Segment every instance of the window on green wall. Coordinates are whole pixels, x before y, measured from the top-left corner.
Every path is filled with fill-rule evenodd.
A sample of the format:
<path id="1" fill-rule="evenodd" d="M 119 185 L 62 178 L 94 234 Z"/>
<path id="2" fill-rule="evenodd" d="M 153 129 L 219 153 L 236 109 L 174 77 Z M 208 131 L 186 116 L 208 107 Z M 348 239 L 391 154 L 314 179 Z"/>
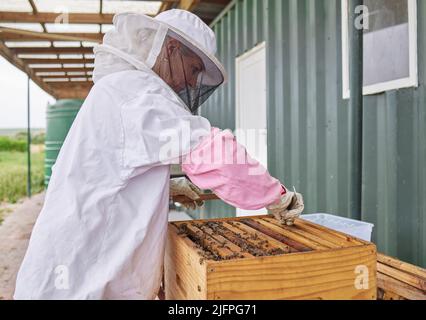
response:
<path id="1" fill-rule="evenodd" d="M 364 60 L 364 86 L 363 91 L 365 95 L 374 94 L 399 88 L 414 87 L 418 86 L 417 69 L 417 15 L 416 0 L 364 0 L 364 7 L 356 13 L 365 15 L 360 24 L 364 29 L 364 50 L 363 54 Z M 349 9 L 348 0 L 342 0 L 342 29 L 343 97 L 348 99 L 350 94 L 349 89 Z"/>

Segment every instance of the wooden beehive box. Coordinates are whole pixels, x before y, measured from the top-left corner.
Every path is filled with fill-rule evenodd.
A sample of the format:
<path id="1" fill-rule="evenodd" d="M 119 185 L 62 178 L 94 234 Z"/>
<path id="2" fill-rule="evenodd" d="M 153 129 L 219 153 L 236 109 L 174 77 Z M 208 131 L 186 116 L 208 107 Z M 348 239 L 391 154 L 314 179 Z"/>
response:
<path id="1" fill-rule="evenodd" d="M 164 276 L 166 299 L 346 299 L 376 299 L 376 249 L 375 245 L 298 218 L 293 227 L 283 226 L 270 215 L 253 217 L 220 219 L 214 220 L 198 220 L 170 223 L 166 251 Z"/>
<path id="2" fill-rule="evenodd" d="M 407 263 L 385 255 L 378 253 L 377 258 L 377 270 L 378 300 L 426 300 L 426 270 L 417 266 Z"/>

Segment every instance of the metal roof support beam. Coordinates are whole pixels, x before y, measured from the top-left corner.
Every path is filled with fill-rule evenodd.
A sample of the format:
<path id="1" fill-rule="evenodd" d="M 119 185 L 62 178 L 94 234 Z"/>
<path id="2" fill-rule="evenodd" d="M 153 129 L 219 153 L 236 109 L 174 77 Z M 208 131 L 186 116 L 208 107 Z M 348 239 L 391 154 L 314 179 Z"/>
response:
<path id="1" fill-rule="evenodd" d="M 30 114 L 30 78 L 28 75 L 27 80 L 27 195 L 30 199 L 32 194 L 31 189 L 31 185 L 32 181 L 31 176 L 31 135 Z"/>
<path id="2" fill-rule="evenodd" d="M 39 13 L 38 12 L 37 8 L 34 2 L 34 0 L 28 0 L 32 8 L 33 12 L 31 13 L 35 14 Z M 46 27 L 44 23 L 41 23 L 42 27 L 44 32 L 48 32 L 47 31 Z"/>

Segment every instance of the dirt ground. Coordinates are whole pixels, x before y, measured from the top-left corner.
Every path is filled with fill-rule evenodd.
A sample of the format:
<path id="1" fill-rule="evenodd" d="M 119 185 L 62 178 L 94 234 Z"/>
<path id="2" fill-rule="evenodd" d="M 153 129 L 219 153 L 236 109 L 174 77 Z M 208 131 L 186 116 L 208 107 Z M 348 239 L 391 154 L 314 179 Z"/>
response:
<path id="1" fill-rule="evenodd" d="M 9 206 L 11 210 L 5 217 L 3 222 L 0 226 L 0 299 L 12 299 L 15 283 L 16 275 L 26 250 L 30 236 L 32 228 L 39 213 L 42 207 L 44 196 L 44 192 L 33 197 L 30 199 L 26 199 L 17 205 Z"/>

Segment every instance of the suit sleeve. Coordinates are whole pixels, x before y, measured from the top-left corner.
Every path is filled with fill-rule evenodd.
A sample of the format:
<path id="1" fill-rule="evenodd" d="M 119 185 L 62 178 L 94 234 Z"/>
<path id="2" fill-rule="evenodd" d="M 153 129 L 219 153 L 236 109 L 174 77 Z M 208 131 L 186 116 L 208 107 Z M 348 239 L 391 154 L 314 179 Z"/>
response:
<path id="1" fill-rule="evenodd" d="M 265 168 L 258 162 L 252 158 L 248 154 L 245 148 L 237 142 L 233 134 L 228 130 L 222 131 L 216 128 L 212 128 L 211 134 L 203 139 L 183 160 L 182 169 L 192 182 L 202 189 L 210 189 L 221 199 L 225 202 L 235 207 L 248 210 L 254 210 L 263 208 L 273 203 L 279 201 L 283 189 L 280 182 L 271 176 Z"/>

